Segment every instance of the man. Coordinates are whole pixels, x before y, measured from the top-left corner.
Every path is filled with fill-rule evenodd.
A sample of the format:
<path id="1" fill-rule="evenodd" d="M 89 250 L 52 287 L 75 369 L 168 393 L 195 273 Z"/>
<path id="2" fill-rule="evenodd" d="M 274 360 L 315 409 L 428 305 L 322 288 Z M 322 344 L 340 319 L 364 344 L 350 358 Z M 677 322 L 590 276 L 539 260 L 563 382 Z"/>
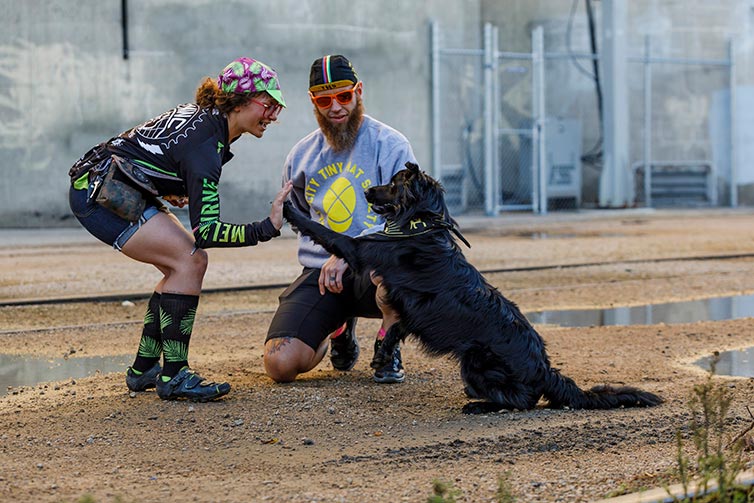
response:
<path id="1" fill-rule="evenodd" d="M 341 55 L 328 55 L 314 61 L 310 70 L 309 93 L 319 128 L 300 140 L 289 153 L 284 166 L 283 182 L 294 181 L 290 198 L 294 205 L 312 218 L 338 232 L 353 236 L 381 229 L 383 223 L 366 201 L 364 192 L 368 187 L 385 183 L 409 161 L 416 162 L 409 142 L 401 133 L 365 114 L 362 101 L 363 85 L 348 59 Z M 369 278 L 355 277 L 342 259 L 332 256 L 306 236 L 299 235 L 298 259 L 305 270 L 280 296 L 278 309 L 271 323 L 265 345 L 264 363 L 267 374 L 277 382 L 291 382 L 300 374 L 313 369 L 323 358 L 330 343 L 332 367 L 344 371 L 352 370 L 357 360 L 359 348 L 355 335 L 355 317 L 382 318 L 375 300 L 375 287 Z M 374 372 L 374 380 L 379 383 L 401 383 L 405 377 L 399 348 L 396 348 L 392 361 Z M 387 326 L 384 320 L 375 342 L 375 350 L 380 346 Z"/>

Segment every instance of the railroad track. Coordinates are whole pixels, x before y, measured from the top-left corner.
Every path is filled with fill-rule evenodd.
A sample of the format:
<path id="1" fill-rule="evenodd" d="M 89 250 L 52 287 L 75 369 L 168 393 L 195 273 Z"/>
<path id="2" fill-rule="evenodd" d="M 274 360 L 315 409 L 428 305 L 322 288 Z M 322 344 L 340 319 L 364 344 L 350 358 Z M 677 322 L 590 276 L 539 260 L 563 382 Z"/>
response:
<path id="1" fill-rule="evenodd" d="M 672 257 L 649 259 L 639 259 L 556 264 L 502 268 L 492 268 L 481 270 L 482 274 L 494 274 L 580 268 L 611 265 L 689 261 L 733 260 L 748 258 L 754 258 L 754 253 L 744 253 L 713 255 Z M 113 302 L 145 299 L 151 296 L 151 292 L 120 292 L 106 294 L 73 296 L 0 300 L 0 307 L 19 306 L 96 302 Z M 226 287 L 206 288 L 202 290 L 203 294 L 226 293 L 248 291 L 282 289 L 289 285 L 285 283 L 273 283 L 231 286 Z"/>

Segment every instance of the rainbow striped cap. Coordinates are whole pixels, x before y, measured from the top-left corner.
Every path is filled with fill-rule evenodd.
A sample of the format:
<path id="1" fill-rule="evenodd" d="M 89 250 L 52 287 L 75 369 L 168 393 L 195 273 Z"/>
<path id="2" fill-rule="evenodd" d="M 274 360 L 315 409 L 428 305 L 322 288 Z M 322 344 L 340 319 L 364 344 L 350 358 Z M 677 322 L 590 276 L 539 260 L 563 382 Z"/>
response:
<path id="1" fill-rule="evenodd" d="M 341 55 L 328 55 L 315 60 L 311 67 L 309 81 L 309 90 L 312 92 L 331 89 L 348 85 L 355 85 L 359 80 L 356 72 L 347 58 Z"/>

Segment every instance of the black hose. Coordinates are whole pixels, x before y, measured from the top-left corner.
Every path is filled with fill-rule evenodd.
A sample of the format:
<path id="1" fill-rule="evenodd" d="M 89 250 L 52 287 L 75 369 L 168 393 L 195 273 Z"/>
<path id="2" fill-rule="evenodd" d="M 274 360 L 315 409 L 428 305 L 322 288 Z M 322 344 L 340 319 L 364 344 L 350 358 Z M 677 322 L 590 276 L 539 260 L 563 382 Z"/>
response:
<path id="1" fill-rule="evenodd" d="M 123 59 L 128 61 L 129 57 L 129 52 L 128 29 L 128 0 L 121 0 L 121 19 L 122 29 Z"/>

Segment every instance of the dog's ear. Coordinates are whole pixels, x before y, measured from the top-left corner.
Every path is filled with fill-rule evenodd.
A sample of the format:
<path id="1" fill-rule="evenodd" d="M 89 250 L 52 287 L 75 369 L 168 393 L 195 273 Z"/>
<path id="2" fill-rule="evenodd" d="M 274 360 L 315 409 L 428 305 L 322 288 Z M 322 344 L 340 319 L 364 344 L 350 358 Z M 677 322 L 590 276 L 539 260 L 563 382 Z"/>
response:
<path id="1" fill-rule="evenodd" d="M 405 162 L 405 166 L 408 170 L 414 174 L 418 174 L 419 172 L 419 167 L 417 164 L 409 162 Z"/>

